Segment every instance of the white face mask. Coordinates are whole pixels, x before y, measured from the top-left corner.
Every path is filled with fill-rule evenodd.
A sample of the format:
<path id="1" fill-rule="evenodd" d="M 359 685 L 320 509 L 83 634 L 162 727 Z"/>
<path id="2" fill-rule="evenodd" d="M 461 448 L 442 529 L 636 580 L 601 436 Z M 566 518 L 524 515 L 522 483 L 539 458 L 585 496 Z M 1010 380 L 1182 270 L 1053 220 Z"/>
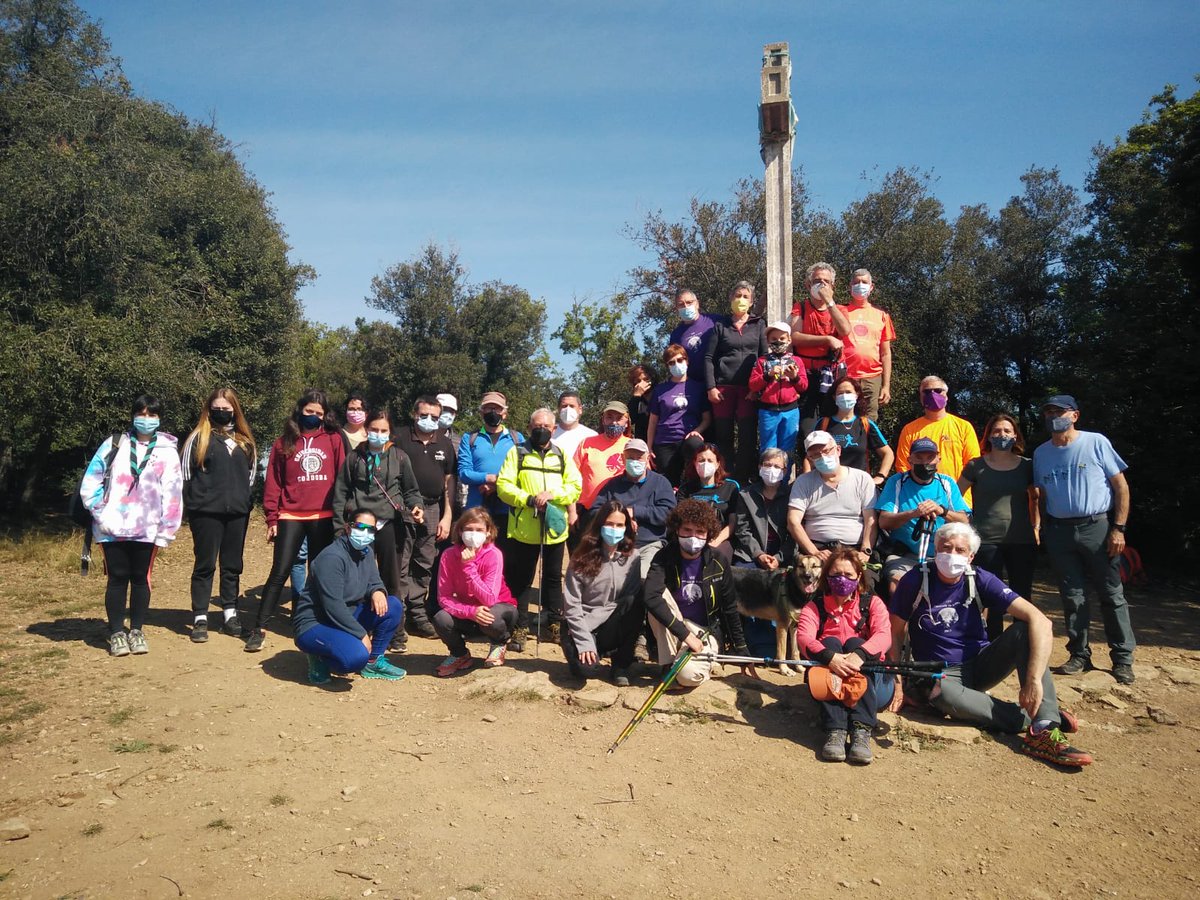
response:
<path id="1" fill-rule="evenodd" d="M 579 413 L 575 408 L 568 406 L 559 410 L 558 417 L 560 421 L 563 425 L 571 425 L 578 421 L 579 417 Z"/>
<path id="2" fill-rule="evenodd" d="M 680 537 L 679 540 L 680 545 L 684 552 L 694 556 L 700 554 L 707 542 L 703 537 Z"/>
<path id="3" fill-rule="evenodd" d="M 970 565 L 970 558 L 962 554 L 938 552 L 935 558 L 935 564 L 940 574 L 947 578 L 956 579 L 965 574 Z"/>
<path id="4" fill-rule="evenodd" d="M 697 463 L 696 467 L 697 471 L 701 478 L 706 480 L 711 478 L 715 475 L 717 468 L 717 463 L 706 461 Z"/>
<path id="5" fill-rule="evenodd" d="M 477 550 L 485 543 L 486 537 L 486 532 L 471 530 L 464 530 L 461 534 L 463 545 L 470 549 Z"/>
<path id="6" fill-rule="evenodd" d="M 785 471 L 781 469 L 773 467 L 764 467 L 759 468 L 759 474 L 762 481 L 766 484 L 774 485 L 782 482 L 785 476 Z"/>
<path id="7" fill-rule="evenodd" d="M 851 286 L 851 293 L 855 298 L 864 299 L 871 293 L 871 285 L 863 283 L 859 283 Z"/>
<path id="8" fill-rule="evenodd" d="M 815 283 L 810 286 L 810 297 L 815 301 L 821 300 L 821 293 L 823 285 L 820 281 Z"/>

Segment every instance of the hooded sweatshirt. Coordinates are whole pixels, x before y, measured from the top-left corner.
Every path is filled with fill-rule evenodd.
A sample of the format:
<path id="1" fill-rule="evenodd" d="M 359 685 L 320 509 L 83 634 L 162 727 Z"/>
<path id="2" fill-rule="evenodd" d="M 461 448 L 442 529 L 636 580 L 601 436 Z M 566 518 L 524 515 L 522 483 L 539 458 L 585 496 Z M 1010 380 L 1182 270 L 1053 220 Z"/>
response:
<path id="1" fill-rule="evenodd" d="M 284 455 L 282 438 L 277 439 L 271 449 L 266 475 L 263 504 L 267 525 L 276 525 L 280 519 L 308 519 L 331 518 L 333 514 L 332 504 L 335 479 L 345 460 L 345 443 L 340 432 L 322 430 L 310 435 L 300 435 L 290 455 Z"/>
<path id="2" fill-rule="evenodd" d="M 120 436 L 118 450 L 112 464 L 113 468 L 108 498 L 104 500 L 105 462 L 112 444 L 111 436 L 101 444 L 86 469 L 80 488 L 81 500 L 93 516 L 93 537 L 96 542 L 134 541 L 151 543 L 166 548 L 174 538 L 182 519 L 182 495 L 183 479 L 176 437 L 161 431 L 155 434 L 153 449 L 126 434 Z M 130 451 L 134 447 L 134 465 L 145 465 L 136 481 L 132 469 Z"/>

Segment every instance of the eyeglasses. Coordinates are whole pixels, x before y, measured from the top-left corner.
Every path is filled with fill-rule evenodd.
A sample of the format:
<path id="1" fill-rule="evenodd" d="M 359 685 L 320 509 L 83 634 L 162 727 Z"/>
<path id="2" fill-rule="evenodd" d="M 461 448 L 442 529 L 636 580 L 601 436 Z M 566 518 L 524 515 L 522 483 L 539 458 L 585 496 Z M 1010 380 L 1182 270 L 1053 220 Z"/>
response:
<path id="1" fill-rule="evenodd" d="M 922 389 L 924 393 L 932 393 L 945 394 L 947 393 L 947 389 L 943 387 L 939 388 L 928 388 Z"/>

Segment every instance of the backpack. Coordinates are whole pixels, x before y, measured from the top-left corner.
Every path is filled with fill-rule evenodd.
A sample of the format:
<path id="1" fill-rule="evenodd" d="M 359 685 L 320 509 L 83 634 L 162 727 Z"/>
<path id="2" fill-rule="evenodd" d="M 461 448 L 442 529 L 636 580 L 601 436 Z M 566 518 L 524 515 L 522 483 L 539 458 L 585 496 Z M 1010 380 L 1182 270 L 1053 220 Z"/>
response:
<path id="1" fill-rule="evenodd" d="M 1142 586 L 1148 583 L 1148 575 L 1145 570 L 1139 552 L 1127 544 L 1118 558 L 1119 571 L 1122 584 L 1128 584 L 1136 586 Z"/>
<path id="2" fill-rule="evenodd" d="M 80 576 L 87 576 L 90 570 L 93 515 L 84 504 L 80 493 L 83 477 L 82 474 L 68 505 L 68 515 L 71 521 L 83 529 L 82 546 L 80 560 Z M 120 442 L 123 432 L 114 432 L 110 437 L 111 444 L 109 453 L 105 456 L 103 491 L 103 501 L 107 501 L 112 479 L 112 467 L 120 447 Z"/>
<path id="3" fill-rule="evenodd" d="M 871 592 L 860 590 L 859 604 L 860 620 L 857 629 L 861 638 L 865 630 L 869 628 L 869 616 L 870 604 L 872 597 Z M 819 620 L 817 635 L 820 636 L 829 617 L 825 606 L 823 597 L 818 596 L 809 601 L 817 605 Z"/>

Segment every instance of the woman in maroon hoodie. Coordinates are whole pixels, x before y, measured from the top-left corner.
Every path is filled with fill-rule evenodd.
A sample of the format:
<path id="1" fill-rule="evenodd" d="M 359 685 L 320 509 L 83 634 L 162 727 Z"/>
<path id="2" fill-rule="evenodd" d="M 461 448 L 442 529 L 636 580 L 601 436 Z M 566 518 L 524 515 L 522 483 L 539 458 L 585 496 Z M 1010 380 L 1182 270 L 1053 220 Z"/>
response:
<path id="1" fill-rule="evenodd" d="M 307 537 L 309 561 L 314 560 L 334 538 L 332 499 L 336 476 L 345 460 L 345 444 L 325 393 L 310 388 L 299 399 L 282 435 L 272 446 L 266 474 L 263 504 L 269 541 L 274 543 L 273 565 L 264 589 L 257 620 L 247 639 L 245 651 L 255 653 L 263 648 L 265 625 L 274 611 L 301 544 Z"/>

